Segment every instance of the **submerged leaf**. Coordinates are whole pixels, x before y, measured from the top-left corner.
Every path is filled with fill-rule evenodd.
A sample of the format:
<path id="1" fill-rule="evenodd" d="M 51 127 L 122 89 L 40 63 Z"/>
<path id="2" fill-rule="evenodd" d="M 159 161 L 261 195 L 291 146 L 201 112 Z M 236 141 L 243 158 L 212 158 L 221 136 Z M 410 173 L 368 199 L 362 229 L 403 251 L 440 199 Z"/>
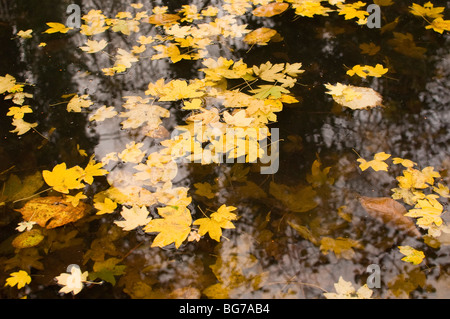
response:
<path id="1" fill-rule="evenodd" d="M 326 255 L 331 251 L 333 251 L 337 258 L 343 258 L 349 260 L 353 258 L 355 254 L 353 248 L 364 248 L 358 241 L 348 238 L 339 237 L 335 239 L 330 237 L 322 237 L 320 243 L 320 249 L 323 254 Z"/>
<path id="2" fill-rule="evenodd" d="M 36 172 L 35 174 L 27 176 L 21 181 L 19 177 L 13 174 L 11 175 L 2 187 L 2 193 L 0 197 L 0 202 L 13 202 L 31 196 L 43 186 L 44 182 L 42 178 L 42 174 L 40 172 Z"/>
<path id="3" fill-rule="evenodd" d="M 40 243 L 41 243 L 44 238 L 44 236 L 40 230 L 36 229 L 32 229 L 32 230 L 22 233 L 15 238 L 12 242 L 12 246 L 18 249 L 28 248 L 36 246 Z"/>
<path id="4" fill-rule="evenodd" d="M 416 237 L 421 237 L 421 234 L 411 219 L 405 216 L 407 212 L 404 206 L 398 202 L 389 197 L 380 197 L 374 198 L 362 196 L 359 199 L 362 206 L 366 211 L 370 215 L 375 218 L 380 219 L 384 223 L 405 232 L 410 235 Z"/>
<path id="5" fill-rule="evenodd" d="M 277 199 L 289 210 L 293 212 L 305 212 L 309 211 L 313 209 L 318 205 L 315 200 L 316 192 L 311 186 L 301 187 L 303 186 L 291 187 L 286 185 L 278 184 L 271 182 L 269 191 L 271 195 Z"/>

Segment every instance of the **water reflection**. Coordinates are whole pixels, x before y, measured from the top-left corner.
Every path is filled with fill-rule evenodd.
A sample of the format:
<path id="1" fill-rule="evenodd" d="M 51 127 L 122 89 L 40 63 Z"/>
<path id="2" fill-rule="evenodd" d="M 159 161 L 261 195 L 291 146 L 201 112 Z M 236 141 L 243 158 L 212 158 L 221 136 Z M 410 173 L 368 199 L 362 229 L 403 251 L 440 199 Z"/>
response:
<path id="1" fill-rule="evenodd" d="M 427 49 L 422 57 L 399 48 L 392 31 L 370 30 L 347 21 L 336 15 L 308 20 L 286 12 L 283 16 L 266 19 L 247 14 L 236 18 L 239 24 L 248 24 L 249 30 L 264 26 L 274 28 L 284 37 L 283 41 L 264 46 L 250 46 L 235 38 L 219 41 L 208 49 L 212 57 L 222 56 L 235 61 L 244 58 L 247 65 L 258 65 L 269 60 L 273 63 L 302 62 L 306 71 L 293 91 L 300 102 L 285 106 L 273 127 L 280 128 L 282 144 L 279 173 L 269 177 L 259 174 L 259 165 L 221 165 L 180 164 L 173 185 L 190 187 L 193 204 L 189 205 L 195 219 L 202 217 L 202 211 L 216 209 L 223 204 L 238 207 L 239 220 L 235 222 L 236 229 L 224 231 L 224 238 L 220 244 L 209 239 L 184 244 L 177 250 L 173 247 L 151 248 L 152 237 L 140 230 L 125 233 L 113 223 L 117 216 L 92 217 L 82 223 L 55 230 L 54 241 L 45 252 L 34 250 L 18 252 L 30 263 L 21 265 L 42 277 L 34 282 L 28 297 L 57 297 L 58 287 L 51 281 L 69 264 L 78 263 L 89 270 L 96 261 L 115 258 L 126 267 L 124 273 L 115 268 L 116 284 L 86 289 L 80 293 L 80 298 L 195 298 L 204 297 L 243 298 L 322 298 L 325 291 L 332 291 L 340 276 L 360 286 L 365 283 L 369 274 L 365 269 L 372 264 L 381 265 L 382 287 L 374 290 L 374 298 L 449 298 L 449 247 L 432 248 L 368 217 L 357 200 L 357 194 L 376 197 L 390 196 L 397 172 L 361 172 L 356 165 L 357 153 L 366 159 L 381 151 L 413 160 L 422 167 L 433 166 L 442 172 L 445 183 L 449 184 L 449 115 L 447 111 L 450 86 L 448 36 L 431 35 L 418 26 L 405 22 L 395 27 L 395 32 L 414 34 L 415 41 Z M 24 135 L 18 150 L 16 137 L 8 133 L 9 122 L 3 120 L 2 172 L 15 164 L 15 172 L 42 170 L 62 161 L 75 165 L 83 158 L 74 152 L 77 144 L 100 159 L 112 152 L 122 152 L 131 142 L 142 143 L 141 149 L 148 155 L 160 149 L 161 139 L 147 137 L 145 130 L 124 130 L 118 117 L 99 123 L 89 122 L 88 115 L 67 113 L 64 105 L 58 105 L 63 94 L 77 93 L 91 95 L 96 107 L 113 106 L 121 112 L 128 96 L 144 96 L 147 85 L 160 79 L 193 79 L 204 75 L 198 71 L 201 62 L 141 59 L 124 73 L 113 77 L 105 76 L 101 70 L 112 66 L 116 48 L 131 48 L 137 35 L 155 36 L 159 28 L 146 24 L 136 36 L 127 37 L 119 33 L 104 35 L 109 44 L 104 54 L 86 55 L 77 48 L 85 42 L 80 33 L 54 37 L 44 49 L 36 49 L 41 36 L 19 46 L 15 42 L 6 40 L 15 30 L 33 28 L 37 35 L 48 21 L 60 21 L 65 15 L 65 3 L 50 8 L 37 1 L 18 2 L 3 10 L 1 17 L 5 23 L 2 41 L 8 49 L 1 67 L 2 74 L 11 73 L 36 85 L 34 93 L 36 119 L 44 133 L 55 127 L 55 132 L 41 151 L 35 148 L 43 142 L 37 134 Z M 322 163 L 322 169 L 329 166 L 333 182 L 321 184 L 314 188 L 316 207 L 305 212 L 292 212 L 292 208 L 274 196 L 273 185 L 287 185 L 289 192 L 308 186 L 307 178 L 317 157 Z M 324 84 L 338 82 L 371 87 L 383 96 L 383 108 L 350 111 L 335 104 L 325 92 Z M 357 63 L 368 64 L 382 61 L 390 68 L 389 77 L 366 80 L 346 77 L 346 70 Z M 95 8 L 110 18 L 129 7 L 130 1 L 84 1 L 80 2 L 84 14 Z M 142 187 L 129 177 L 134 165 L 111 163 L 105 166 L 110 171 L 109 182 Z M 403 262 L 397 248 L 401 245 L 410 245 L 424 251 L 427 257 L 427 266 L 419 267 Z M 320 237 L 351 239 L 356 243 L 339 255 L 321 248 Z M 163 126 L 170 132 L 184 120 L 176 102 L 163 105 L 171 115 L 163 120 Z M 381 53 L 373 57 L 361 55 L 358 44 L 374 42 L 381 47 Z M 215 186 L 212 199 L 196 193 L 193 184 L 205 181 Z M 167 4 L 171 13 L 182 5 L 177 1 L 141 1 L 146 9 Z M 4 218 L 2 242 L 8 242 L 17 221 Z M 1 261 L 9 273 L 8 262 L 16 252 L 3 247 Z M 107 182 L 91 186 L 90 195 L 106 188 Z M 396 10 L 384 10 L 386 21 L 394 21 Z M 206 2 L 198 0 L 189 2 L 203 9 Z M 220 7 L 223 1 L 209 1 L 208 5 Z M 3 289 L 2 296 L 13 297 L 12 293 Z M 337 213 L 345 207 L 346 219 Z M 157 216 L 154 206 L 151 215 Z"/>

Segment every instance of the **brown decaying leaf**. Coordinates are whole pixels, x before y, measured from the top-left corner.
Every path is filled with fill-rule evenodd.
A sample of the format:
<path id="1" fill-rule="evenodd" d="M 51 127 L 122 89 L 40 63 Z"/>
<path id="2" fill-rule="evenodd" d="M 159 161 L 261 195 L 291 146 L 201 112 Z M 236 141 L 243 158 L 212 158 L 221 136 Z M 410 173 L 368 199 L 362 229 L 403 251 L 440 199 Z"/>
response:
<path id="1" fill-rule="evenodd" d="M 23 215 L 24 220 L 29 221 L 34 221 L 42 227 L 49 229 L 65 225 L 66 224 L 77 221 L 86 215 L 88 207 L 85 203 L 80 202 L 75 208 L 72 203 L 64 198 L 56 196 L 50 196 L 48 197 L 41 197 L 33 199 L 27 202 L 22 208 L 17 210 Z"/>
<path id="2" fill-rule="evenodd" d="M 361 196 L 359 200 L 362 206 L 366 211 L 370 215 L 375 218 L 379 219 L 386 224 L 396 228 L 405 232 L 409 235 L 419 238 L 421 237 L 421 233 L 419 231 L 416 227 L 413 221 L 408 217 L 404 216 L 407 212 L 404 206 L 400 203 L 396 201 L 389 197 L 377 197 L 373 198 L 369 197 Z"/>

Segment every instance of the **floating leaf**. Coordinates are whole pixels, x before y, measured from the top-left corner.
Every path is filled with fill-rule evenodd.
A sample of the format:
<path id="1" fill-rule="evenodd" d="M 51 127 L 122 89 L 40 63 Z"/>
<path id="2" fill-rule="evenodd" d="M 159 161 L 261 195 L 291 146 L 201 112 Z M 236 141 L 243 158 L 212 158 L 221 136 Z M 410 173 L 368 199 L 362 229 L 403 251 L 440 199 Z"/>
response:
<path id="1" fill-rule="evenodd" d="M 137 227 L 145 225 L 152 219 L 149 216 L 148 218 L 149 212 L 145 206 L 141 207 L 135 205 L 131 208 L 123 207 L 121 213 L 122 217 L 126 220 L 122 221 L 115 221 L 114 223 L 123 228 L 123 230 L 128 231 L 135 229 Z"/>
<path id="2" fill-rule="evenodd" d="M 50 34 L 55 33 L 65 33 L 74 28 L 68 27 L 67 28 L 64 24 L 53 22 L 49 22 L 45 24 L 50 28 L 43 32 L 46 33 Z"/>
<path id="3" fill-rule="evenodd" d="M 434 223 L 437 227 L 438 226 L 442 225 L 443 221 L 441 217 L 441 213 L 443 212 L 443 206 L 436 200 L 437 195 L 429 195 L 424 199 L 418 199 L 417 203 L 413 209 L 409 210 L 406 216 L 418 218 L 416 223 L 421 227 L 426 229 L 433 226 Z"/>
<path id="4" fill-rule="evenodd" d="M 362 206 L 370 216 L 379 219 L 384 223 L 405 232 L 410 235 L 416 237 L 421 237 L 421 234 L 411 219 L 405 216 L 407 212 L 404 206 L 390 197 L 377 197 L 373 198 L 369 197 L 361 196 L 359 200 Z"/>
<path id="5" fill-rule="evenodd" d="M 163 247 L 175 242 L 175 246 L 177 249 L 188 236 L 191 230 L 192 218 L 189 209 L 183 206 L 177 207 L 168 206 L 166 207 L 158 208 L 158 214 L 164 218 L 152 219 L 144 229 L 147 232 L 157 232 L 159 233 L 155 238 L 152 244 L 152 247 Z"/>
<path id="6" fill-rule="evenodd" d="M 252 14 L 259 17 L 270 17 L 283 13 L 289 7 L 288 3 L 277 2 L 273 2 L 268 4 L 264 5 L 258 7 L 252 11 Z"/>
<path id="7" fill-rule="evenodd" d="M 11 273 L 9 278 L 6 279 L 5 287 L 8 286 L 14 287 L 13 286 L 17 285 L 17 289 L 20 289 L 31 282 L 31 278 L 26 271 L 22 270 L 19 270 L 21 271 Z"/>
<path id="8" fill-rule="evenodd" d="M 356 160 L 361 163 L 359 166 L 362 171 L 364 171 L 370 167 L 374 170 L 377 171 L 387 171 L 388 169 L 388 165 L 384 161 L 388 159 L 391 155 L 384 152 L 379 152 L 374 155 L 374 159 L 368 162 L 364 159 L 360 158 Z"/>
<path id="9" fill-rule="evenodd" d="M 86 271 L 82 274 L 80 266 L 71 264 L 73 265 L 69 265 L 67 271 L 71 273 L 61 273 L 59 276 L 55 277 L 55 279 L 59 285 L 64 286 L 58 291 L 61 293 L 68 293 L 72 292 L 75 295 L 80 292 L 83 288 L 84 284 L 83 283 L 87 280 L 88 272 Z"/>
<path id="10" fill-rule="evenodd" d="M 370 88 L 362 87 L 358 87 L 350 85 L 344 85 L 338 82 L 335 86 L 328 84 L 325 85 L 330 91 L 326 93 L 332 95 L 334 101 L 339 104 L 348 107 L 352 109 L 363 109 L 381 106 L 382 98 L 380 94 L 374 90 Z"/>
<path id="11" fill-rule="evenodd" d="M 244 41 L 249 44 L 252 45 L 256 44 L 263 45 L 267 45 L 268 42 L 279 33 L 276 30 L 268 28 L 263 27 L 255 30 L 249 33 L 244 37 Z"/>
<path id="12" fill-rule="evenodd" d="M 148 18 L 148 22 L 152 24 L 159 25 L 168 25 L 176 23 L 181 17 L 175 14 L 171 14 L 161 13 L 163 14 L 158 14 L 152 15 Z"/>
<path id="13" fill-rule="evenodd" d="M 335 289 L 337 293 L 324 293 L 324 296 L 328 299 L 370 299 L 371 295 L 372 295 L 373 291 L 368 288 L 367 284 L 361 287 L 356 291 L 351 282 L 345 281 L 341 276 L 338 282 L 334 284 Z"/>
<path id="14" fill-rule="evenodd" d="M 409 246 L 398 246 L 399 249 L 402 254 L 406 256 L 402 258 L 403 261 L 410 262 L 415 265 L 417 265 L 421 263 L 425 257 L 424 253 Z"/>
<path id="15" fill-rule="evenodd" d="M 68 199 L 55 196 L 50 196 L 48 197 L 42 197 L 33 199 L 27 202 L 22 208 L 17 210 L 23 215 L 24 220 L 29 221 L 34 221 L 42 227 L 49 229 L 65 225 L 66 224 L 77 221 L 86 215 L 88 208 L 87 204 L 80 202 L 75 208 Z"/>
<path id="16" fill-rule="evenodd" d="M 216 212 L 211 214 L 211 217 L 201 218 L 194 221 L 193 225 L 199 225 L 200 227 L 198 231 L 199 235 L 202 236 L 208 233 L 211 238 L 219 242 L 222 235 L 222 228 L 227 229 L 231 229 L 235 228 L 231 220 L 237 220 L 236 214 L 230 212 L 236 210 L 236 207 L 223 205 Z"/>

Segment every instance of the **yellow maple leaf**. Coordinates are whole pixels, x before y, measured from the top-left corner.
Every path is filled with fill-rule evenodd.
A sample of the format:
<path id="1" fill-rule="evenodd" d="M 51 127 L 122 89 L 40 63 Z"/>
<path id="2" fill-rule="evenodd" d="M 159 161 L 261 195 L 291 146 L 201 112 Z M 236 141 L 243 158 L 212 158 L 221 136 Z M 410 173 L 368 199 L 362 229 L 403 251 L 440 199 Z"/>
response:
<path id="1" fill-rule="evenodd" d="M 415 3 L 414 2 L 410 8 L 410 12 L 414 15 L 423 17 L 427 17 L 437 19 L 435 18 L 440 18 L 443 16 L 442 12 L 444 11 L 445 7 L 434 7 L 434 6 L 429 0 L 428 2 L 424 4 L 424 6 Z"/>
<path id="2" fill-rule="evenodd" d="M 4 75 L 6 76 L 0 76 L 0 94 L 2 94 L 6 92 L 12 92 L 12 91 L 16 84 L 16 79 L 12 76 L 8 74 Z"/>
<path id="3" fill-rule="evenodd" d="M 70 30 L 74 28 L 70 27 L 66 27 L 64 24 L 52 22 L 46 23 L 49 28 L 49 29 L 43 32 L 46 33 L 50 34 L 55 33 L 66 33 Z"/>
<path id="4" fill-rule="evenodd" d="M 55 190 L 59 192 L 67 194 L 70 189 L 77 189 L 82 188 L 86 185 L 80 182 L 83 174 L 83 170 L 81 167 L 77 166 L 67 169 L 66 167 L 66 163 L 62 163 L 55 166 L 52 171 L 45 170 L 42 172 L 45 182 Z"/>
<path id="5" fill-rule="evenodd" d="M 384 68 L 381 64 L 376 64 L 376 66 L 374 67 L 369 67 L 368 70 L 368 74 L 369 76 L 380 77 L 386 73 L 388 72 L 388 68 Z"/>
<path id="6" fill-rule="evenodd" d="M 119 159 L 120 159 L 125 162 L 137 163 L 141 162 L 145 155 L 145 151 L 144 153 L 140 148 L 145 144 L 141 143 L 136 143 L 134 140 L 126 145 L 126 147 L 122 152 L 118 154 Z"/>
<path id="7" fill-rule="evenodd" d="M 328 16 L 328 12 L 334 11 L 328 8 L 321 5 L 320 2 L 309 0 L 305 1 L 295 1 L 292 5 L 295 10 L 295 14 L 297 15 L 304 16 L 312 18 L 315 15 L 319 15 Z"/>
<path id="8" fill-rule="evenodd" d="M 360 9 L 367 4 L 361 1 L 357 1 L 357 2 L 350 4 L 339 3 L 337 4 L 339 15 L 344 15 L 345 20 L 353 19 L 354 18 L 358 18 L 358 24 L 365 24 L 367 21 L 366 16 L 370 15 L 369 14 L 366 10 L 360 10 Z"/>
<path id="9" fill-rule="evenodd" d="M 31 278 L 26 271 L 22 270 L 17 271 L 19 272 L 14 272 L 10 274 L 10 277 L 6 279 L 5 287 L 8 286 L 14 287 L 13 286 L 17 285 L 17 289 L 20 289 L 31 282 Z"/>
<path id="10" fill-rule="evenodd" d="M 203 88 L 204 90 L 204 84 L 201 80 L 192 81 L 189 83 L 183 80 L 173 80 L 168 83 L 159 91 L 160 96 L 160 101 L 172 101 L 184 99 L 197 98 L 204 96 Z"/>
<path id="11" fill-rule="evenodd" d="M 202 100 L 197 98 L 193 99 L 191 100 L 193 101 L 185 101 L 183 106 L 182 109 L 187 110 L 196 110 L 201 109 L 202 104 Z"/>
<path id="12" fill-rule="evenodd" d="M 84 171 L 82 178 L 84 181 L 90 185 L 93 181 L 93 177 L 98 176 L 103 176 L 107 174 L 108 174 L 108 170 L 102 169 L 103 165 L 103 162 L 95 163 L 94 155 L 90 158 L 89 162 L 85 168 Z"/>
<path id="13" fill-rule="evenodd" d="M 402 254 L 406 256 L 402 258 L 403 261 L 410 262 L 415 265 L 417 265 L 421 263 L 425 257 L 424 253 L 409 246 L 398 246 L 399 249 Z"/>
<path id="14" fill-rule="evenodd" d="M 20 38 L 27 39 L 32 38 L 32 34 L 33 30 L 31 29 L 29 29 L 25 31 L 24 30 L 20 30 L 17 34 L 17 36 L 22 37 Z"/>
<path id="15" fill-rule="evenodd" d="M 323 294 L 327 299 L 370 299 L 373 293 L 373 291 L 368 288 L 367 284 L 363 285 L 356 291 L 351 282 L 345 281 L 341 275 L 339 280 L 334 286 L 336 293 L 327 292 Z"/>
<path id="16" fill-rule="evenodd" d="M 176 44 L 171 43 L 167 45 L 157 45 L 152 47 L 156 50 L 160 52 L 160 53 L 153 55 L 151 59 L 154 60 L 169 57 L 173 64 L 174 63 L 181 61 L 182 59 L 189 60 L 191 59 L 191 56 L 186 54 L 181 54 L 180 50 Z"/>
<path id="17" fill-rule="evenodd" d="M 246 115 L 246 111 L 244 110 L 240 110 L 238 111 L 232 115 L 226 111 L 223 114 L 224 120 L 227 124 L 238 127 L 247 127 L 251 125 L 254 120 L 254 118 L 248 117 Z"/>
<path id="18" fill-rule="evenodd" d="M 436 32 L 440 33 L 441 34 L 445 31 L 450 31 L 450 20 L 444 20 L 442 19 L 444 18 L 440 17 L 435 19 L 431 22 L 432 23 L 424 28 L 428 29 L 432 29 Z"/>
<path id="19" fill-rule="evenodd" d="M 106 120 L 104 119 L 112 118 L 118 114 L 118 113 L 113 106 L 109 107 L 108 107 L 105 105 L 103 105 L 103 106 L 96 110 L 94 114 L 93 114 L 89 117 L 89 121 L 93 121 L 100 122 Z"/>
<path id="20" fill-rule="evenodd" d="M 394 193 L 390 196 L 395 200 L 399 199 L 403 200 L 406 204 L 411 205 L 415 205 L 417 202 L 417 200 L 424 197 L 423 193 L 419 191 L 412 191 L 411 189 L 398 187 L 399 188 L 394 188 L 390 190 Z"/>
<path id="21" fill-rule="evenodd" d="M 103 202 L 95 200 L 94 198 L 94 207 L 99 211 L 96 213 L 97 215 L 108 214 L 113 213 L 117 207 L 117 203 L 109 198 L 105 197 L 103 201 Z"/>
<path id="22" fill-rule="evenodd" d="M 66 198 L 74 207 L 77 207 L 81 199 L 85 199 L 88 197 L 84 195 L 83 192 L 78 192 L 75 196 L 67 195 Z"/>
<path id="23" fill-rule="evenodd" d="M 443 211 L 443 206 L 436 200 L 437 195 L 429 195 L 423 199 L 418 199 L 417 203 L 414 209 L 409 210 L 405 216 L 418 218 L 416 222 L 418 226 L 426 229 L 432 226 L 433 223 L 439 227 L 443 222 L 441 215 Z"/>
<path id="24" fill-rule="evenodd" d="M 123 207 L 121 212 L 121 216 L 126 220 L 122 221 L 115 221 L 114 223 L 116 224 L 124 230 L 129 231 L 137 227 L 146 225 L 150 222 L 152 218 L 148 216 L 149 212 L 145 206 L 140 207 L 134 204 L 132 208 Z"/>
<path id="25" fill-rule="evenodd" d="M 188 236 L 191 231 L 192 218 L 189 209 L 184 206 L 168 206 L 158 208 L 158 213 L 162 218 L 156 218 L 151 220 L 144 228 L 145 231 L 150 233 L 155 232 L 159 233 L 155 238 L 152 244 L 152 247 L 163 247 L 175 242 L 175 247 L 178 248 Z"/>
<path id="26" fill-rule="evenodd" d="M 98 41 L 94 40 L 90 40 L 88 39 L 85 45 L 86 46 L 81 46 L 80 49 L 88 53 L 95 53 L 100 51 L 104 49 L 108 44 L 109 43 L 105 40 Z"/>
<path id="27" fill-rule="evenodd" d="M 271 65 L 273 64 L 269 61 L 265 62 L 267 63 L 262 64 L 258 67 L 257 65 L 253 66 L 253 70 L 255 75 L 266 81 L 271 82 L 279 81 L 284 78 L 284 74 L 282 72 L 284 69 L 284 65 L 283 63 Z"/>
<path id="28" fill-rule="evenodd" d="M 14 119 L 23 119 L 24 115 L 27 113 L 31 113 L 33 112 L 29 105 L 23 105 L 25 106 L 17 107 L 11 107 L 9 108 L 9 112 L 5 115 L 9 116 L 13 116 Z"/>
<path id="29" fill-rule="evenodd" d="M 351 69 L 347 71 L 347 74 L 351 76 L 355 75 L 355 74 L 363 78 L 365 78 L 368 76 L 380 77 L 388 71 L 388 69 L 383 67 L 381 64 L 378 64 L 374 67 L 367 65 L 362 66 L 360 65 L 356 65 Z"/>
<path id="30" fill-rule="evenodd" d="M 236 220 L 237 218 L 236 214 L 231 212 L 236 210 L 237 208 L 233 206 L 226 206 L 224 203 L 217 211 L 211 214 L 211 218 L 217 220 L 217 221 L 228 220 Z"/>
<path id="31" fill-rule="evenodd" d="M 208 233 L 211 238 L 219 242 L 222 235 L 222 229 L 231 229 L 236 228 L 230 220 L 236 220 L 237 218 L 236 214 L 230 212 L 236 210 L 236 207 L 230 206 L 222 205 L 216 212 L 212 213 L 210 217 L 201 218 L 194 221 L 193 225 L 199 225 L 198 235 L 202 236 Z"/>
<path id="32" fill-rule="evenodd" d="M 195 220 L 193 224 L 195 225 L 199 225 L 200 227 L 198 231 L 199 235 L 202 236 L 208 233 L 211 238 L 219 242 L 222 235 L 222 228 L 229 229 L 235 228 L 233 224 L 230 221 L 226 220 L 219 222 L 217 220 L 210 218 L 205 217 L 207 218 L 202 218 Z"/>
<path id="33" fill-rule="evenodd" d="M 209 17 L 216 16 L 218 14 L 219 10 L 219 9 L 213 6 L 208 6 L 208 7 L 204 9 L 201 11 L 201 15 Z"/>
<path id="34" fill-rule="evenodd" d="M 399 187 L 405 189 L 423 189 L 429 187 L 426 183 L 424 174 L 420 171 L 416 169 L 412 168 L 408 168 L 408 169 L 403 171 L 403 175 L 396 178 L 399 183 Z"/>
<path id="35" fill-rule="evenodd" d="M 448 187 L 440 183 L 438 183 L 438 187 L 434 186 L 433 187 L 433 191 L 439 194 L 441 197 L 450 198 L 450 192 Z"/>
<path id="36" fill-rule="evenodd" d="M 423 168 L 421 172 L 423 175 L 426 183 L 430 184 L 428 185 L 433 185 L 434 183 L 434 178 L 439 178 L 441 177 L 439 173 L 440 172 L 434 171 L 434 167 L 430 166 Z"/>
<path id="37" fill-rule="evenodd" d="M 360 158 L 356 160 L 361 163 L 359 166 L 360 167 L 362 171 L 364 171 L 370 167 L 376 171 L 381 171 L 379 170 L 387 171 L 389 165 L 384 162 L 384 161 L 390 157 L 391 155 L 384 152 L 379 152 L 374 155 L 374 159 L 368 162 L 364 159 Z"/>
<path id="38" fill-rule="evenodd" d="M 37 123 L 31 123 L 27 122 L 22 119 L 18 118 L 20 119 L 13 119 L 12 123 L 11 123 L 14 127 L 15 125 L 15 129 L 10 131 L 12 133 L 17 133 L 17 135 L 22 135 L 24 134 L 38 125 Z"/>
<path id="39" fill-rule="evenodd" d="M 418 164 L 408 159 L 403 159 L 398 157 L 394 157 L 396 158 L 393 158 L 393 164 L 400 164 L 405 167 L 407 168 L 411 168 L 415 165 Z"/>
<path id="40" fill-rule="evenodd" d="M 70 112 L 81 112 L 83 108 L 87 108 L 89 107 L 94 103 L 90 100 L 88 95 L 82 95 L 80 96 L 76 95 L 72 97 L 67 106 L 67 111 Z"/>

